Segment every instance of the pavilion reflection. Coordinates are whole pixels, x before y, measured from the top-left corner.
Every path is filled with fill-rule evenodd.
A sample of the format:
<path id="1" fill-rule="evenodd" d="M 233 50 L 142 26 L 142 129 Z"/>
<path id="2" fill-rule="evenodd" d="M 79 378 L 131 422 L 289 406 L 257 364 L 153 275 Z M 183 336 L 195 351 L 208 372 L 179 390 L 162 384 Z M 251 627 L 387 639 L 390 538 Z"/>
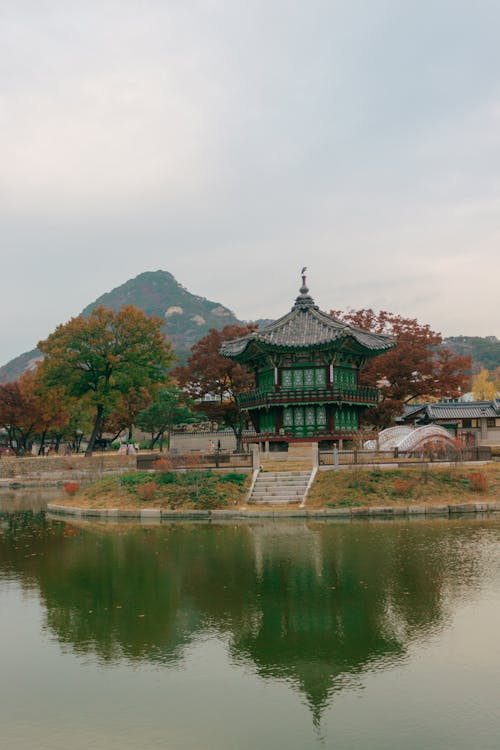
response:
<path id="1" fill-rule="evenodd" d="M 227 638 L 233 662 L 249 664 L 262 678 L 286 680 L 300 690 L 317 721 L 334 693 L 356 683 L 368 671 L 389 666 L 404 658 L 410 643 L 443 627 L 464 585 L 472 585 L 478 576 L 473 548 L 463 542 L 464 527 L 447 522 L 326 524 L 322 523 L 200 524 L 173 524 L 154 527 L 102 526 L 47 521 L 43 515 L 15 514 L 4 518 L 0 546 L 0 570 L 16 576 L 25 586 L 37 590 L 46 612 L 46 628 L 65 647 L 78 653 L 94 655 L 105 664 L 123 660 L 169 665 L 183 661 L 185 647 L 207 632 Z"/>

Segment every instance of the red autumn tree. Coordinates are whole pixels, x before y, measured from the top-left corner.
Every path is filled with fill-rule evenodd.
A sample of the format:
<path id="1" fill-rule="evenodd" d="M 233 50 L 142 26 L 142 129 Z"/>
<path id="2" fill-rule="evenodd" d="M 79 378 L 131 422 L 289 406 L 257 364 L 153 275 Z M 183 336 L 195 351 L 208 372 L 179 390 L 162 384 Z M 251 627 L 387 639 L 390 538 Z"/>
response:
<path id="1" fill-rule="evenodd" d="M 36 437 L 40 442 L 40 452 L 48 435 L 65 427 L 70 419 L 69 408 L 62 389 L 57 387 L 46 391 L 40 380 L 38 371 L 26 371 L 17 381 L 4 384 L 0 386 L 0 423 L 7 433 L 10 447 L 18 454 L 28 451 Z"/>
<path id="2" fill-rule="evenodd" d="M 396 342 L 395 348 L 370 360 L 360 372 L 360 384 L 380 387 L 381 400 L 378 406 L 368 411 L 366 416 L 373 424 L 383 427 L 388 426 L 394 418 L 403 412 L 404 404 L 415 399 L 437 399 L 445 397 L 457 397 L 461 391 L 468 388 L 470 381 L 471 358 L 456 356 L 448 349 L 441 347 L 442 337 L 440 333 L 432 331 L 429 325 L 420 323 L 416 320 L 385 311 L 375 312 L 371 309 L 331 311 L 331 315 L 351 325 L 361 329 L 392 336 Z"/>
<path id="3" fill-rule="evenodd" d="M 238 452 L 241 448 L 241 439 L 243 428 L 243 417 L 237 406 L 235 398 L 236 394 L 250 390 L 255 387 L 255 378 L 253 373 L 243 366 L 221 355 L 220 348 L 224 342 L 246 335 L 257 328 L 252 325 L 245 327 L 230 324 L 221 330 L 211 329 L 208 334 L 192 347 L 191 354 L 186 365 L 173 371 L 172 375 L 177 379 L 180 387 L 185 389 L 190 397 L 197 402 L 195 409 L 214 421 L 221 422 L 232 429 L 235 435 Z M 214 401 L 202 401 L 208 396 L 214 397 Z"/>
<path id="4" fill-rule="evenodd" d="M 8 383 L 0 385 L 0 424 L 6 430 L 10 447 L 17 454 L 27 451 L 34 437 L 42 428 L 42 403 L 35 387 L 35 377 L 33 372 L 29 371 L 21 376 L 18 381 Z"/>

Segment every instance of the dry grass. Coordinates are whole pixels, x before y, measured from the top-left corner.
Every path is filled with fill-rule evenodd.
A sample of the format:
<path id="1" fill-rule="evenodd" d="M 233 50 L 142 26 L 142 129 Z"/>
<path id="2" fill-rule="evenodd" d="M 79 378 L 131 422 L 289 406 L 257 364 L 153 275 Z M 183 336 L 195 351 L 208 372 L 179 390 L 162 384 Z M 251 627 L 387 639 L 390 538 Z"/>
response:
<path id="1" fill-rule="evenodd" d="M 82 489 L 72 496 L 64 498 L 64 505 L 75 507 L 135 509 L 145 508 L 186 509 L 237 507 L 245 498 L 250 485 L 250 475 L 236 472 L 219 473 L 207 471 L 182 472 L 132 472 L 118 476 L 108 476 Z"/>
<path id="2" fill-rule="evenodd" d="M 431 505 L 500 500 L 500 464 L 490 464 L 483 466 L 457 466 L 442 468 L 428 468 L 380 469 L 356 467 L 338 471 L 319 472 L 307 498 L 306 507 L 311 508 L 371 506 L 390 506 L 407 505 L 412 503 Z M 478 474 L 484 478 L 478 480 Z"/>

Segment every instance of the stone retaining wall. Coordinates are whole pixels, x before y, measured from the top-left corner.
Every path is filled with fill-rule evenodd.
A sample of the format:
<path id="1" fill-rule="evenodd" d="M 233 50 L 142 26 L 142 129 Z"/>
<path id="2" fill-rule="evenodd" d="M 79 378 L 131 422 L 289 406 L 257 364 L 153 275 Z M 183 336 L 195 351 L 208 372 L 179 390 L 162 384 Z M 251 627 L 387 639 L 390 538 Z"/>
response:
<path id="1" fill-rule="evenodd" d="M 47 510 L 58 515 L 68 515 L 76 517 L 97 518 L 104 520 L 135 519 L 142 521 L 180 520 L 201 520 L 261 518 L 279 519 L 286 518 L 332 519 L 339 518 L 351 519 L 373 517 L 396 518 L 418 516 L 446 516 L 494 512 L 500 512 L 500 502 L 479 502 L 475 503 L 434 506 L 430 505 L 389 507 L 364 507 L 317 510 L 298 509 L 292 510 L 198 510 L 175 511 L 158 509 L 133 509 L 127 510 L 78 508 L 56 504 L 48 504 Z"/>
<path id="2" fill-rule="evenodd" d="M 3 456 L 0 460 L 0 479 L 37 480 L 44 480 L 69 479 L 98 476 L 104 473 L 134 469 L 136 465 L 136 455 L 122 456 L 117 454 L 97 455 L 86 457 L 82 454 L 70 455 L 72 456 L 28 457 L 20 458 Z"/>

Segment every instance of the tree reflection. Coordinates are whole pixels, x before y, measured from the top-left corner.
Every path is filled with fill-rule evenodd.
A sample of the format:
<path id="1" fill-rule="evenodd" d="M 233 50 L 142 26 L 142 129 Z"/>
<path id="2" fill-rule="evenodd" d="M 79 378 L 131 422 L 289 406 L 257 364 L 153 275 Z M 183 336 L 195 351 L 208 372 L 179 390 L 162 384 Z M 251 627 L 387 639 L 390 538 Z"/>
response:
<path id="1" fill-rule="evenodd" d="M 262 677 L 288 680 L 299 688 L 317 720 L 334 692 L 356 681 L 366 671 L 385 667 L 404 658 L 411 640 L 425 638 L 444 625 L 460 587 L 476 580 L 476 557 L 463 538 L 467 528 L 450 522 L 321 524 L 277 523 L 218 525 L 178 523 L 153 527 L 91 525 L 46 521 L 43 514 L 14 514 L 3 517 L 0 541 L 0 572 L 15 574 L 24 585 L 37 587 L 46 610 L 46 625 L 63 645 L 80 653 L 92 653 L 105 663 L 121 659 L 169 664 L 181 660 L 185 646 L 208 630 L 228 638 L 233 659 L 250 664 Z"/>

